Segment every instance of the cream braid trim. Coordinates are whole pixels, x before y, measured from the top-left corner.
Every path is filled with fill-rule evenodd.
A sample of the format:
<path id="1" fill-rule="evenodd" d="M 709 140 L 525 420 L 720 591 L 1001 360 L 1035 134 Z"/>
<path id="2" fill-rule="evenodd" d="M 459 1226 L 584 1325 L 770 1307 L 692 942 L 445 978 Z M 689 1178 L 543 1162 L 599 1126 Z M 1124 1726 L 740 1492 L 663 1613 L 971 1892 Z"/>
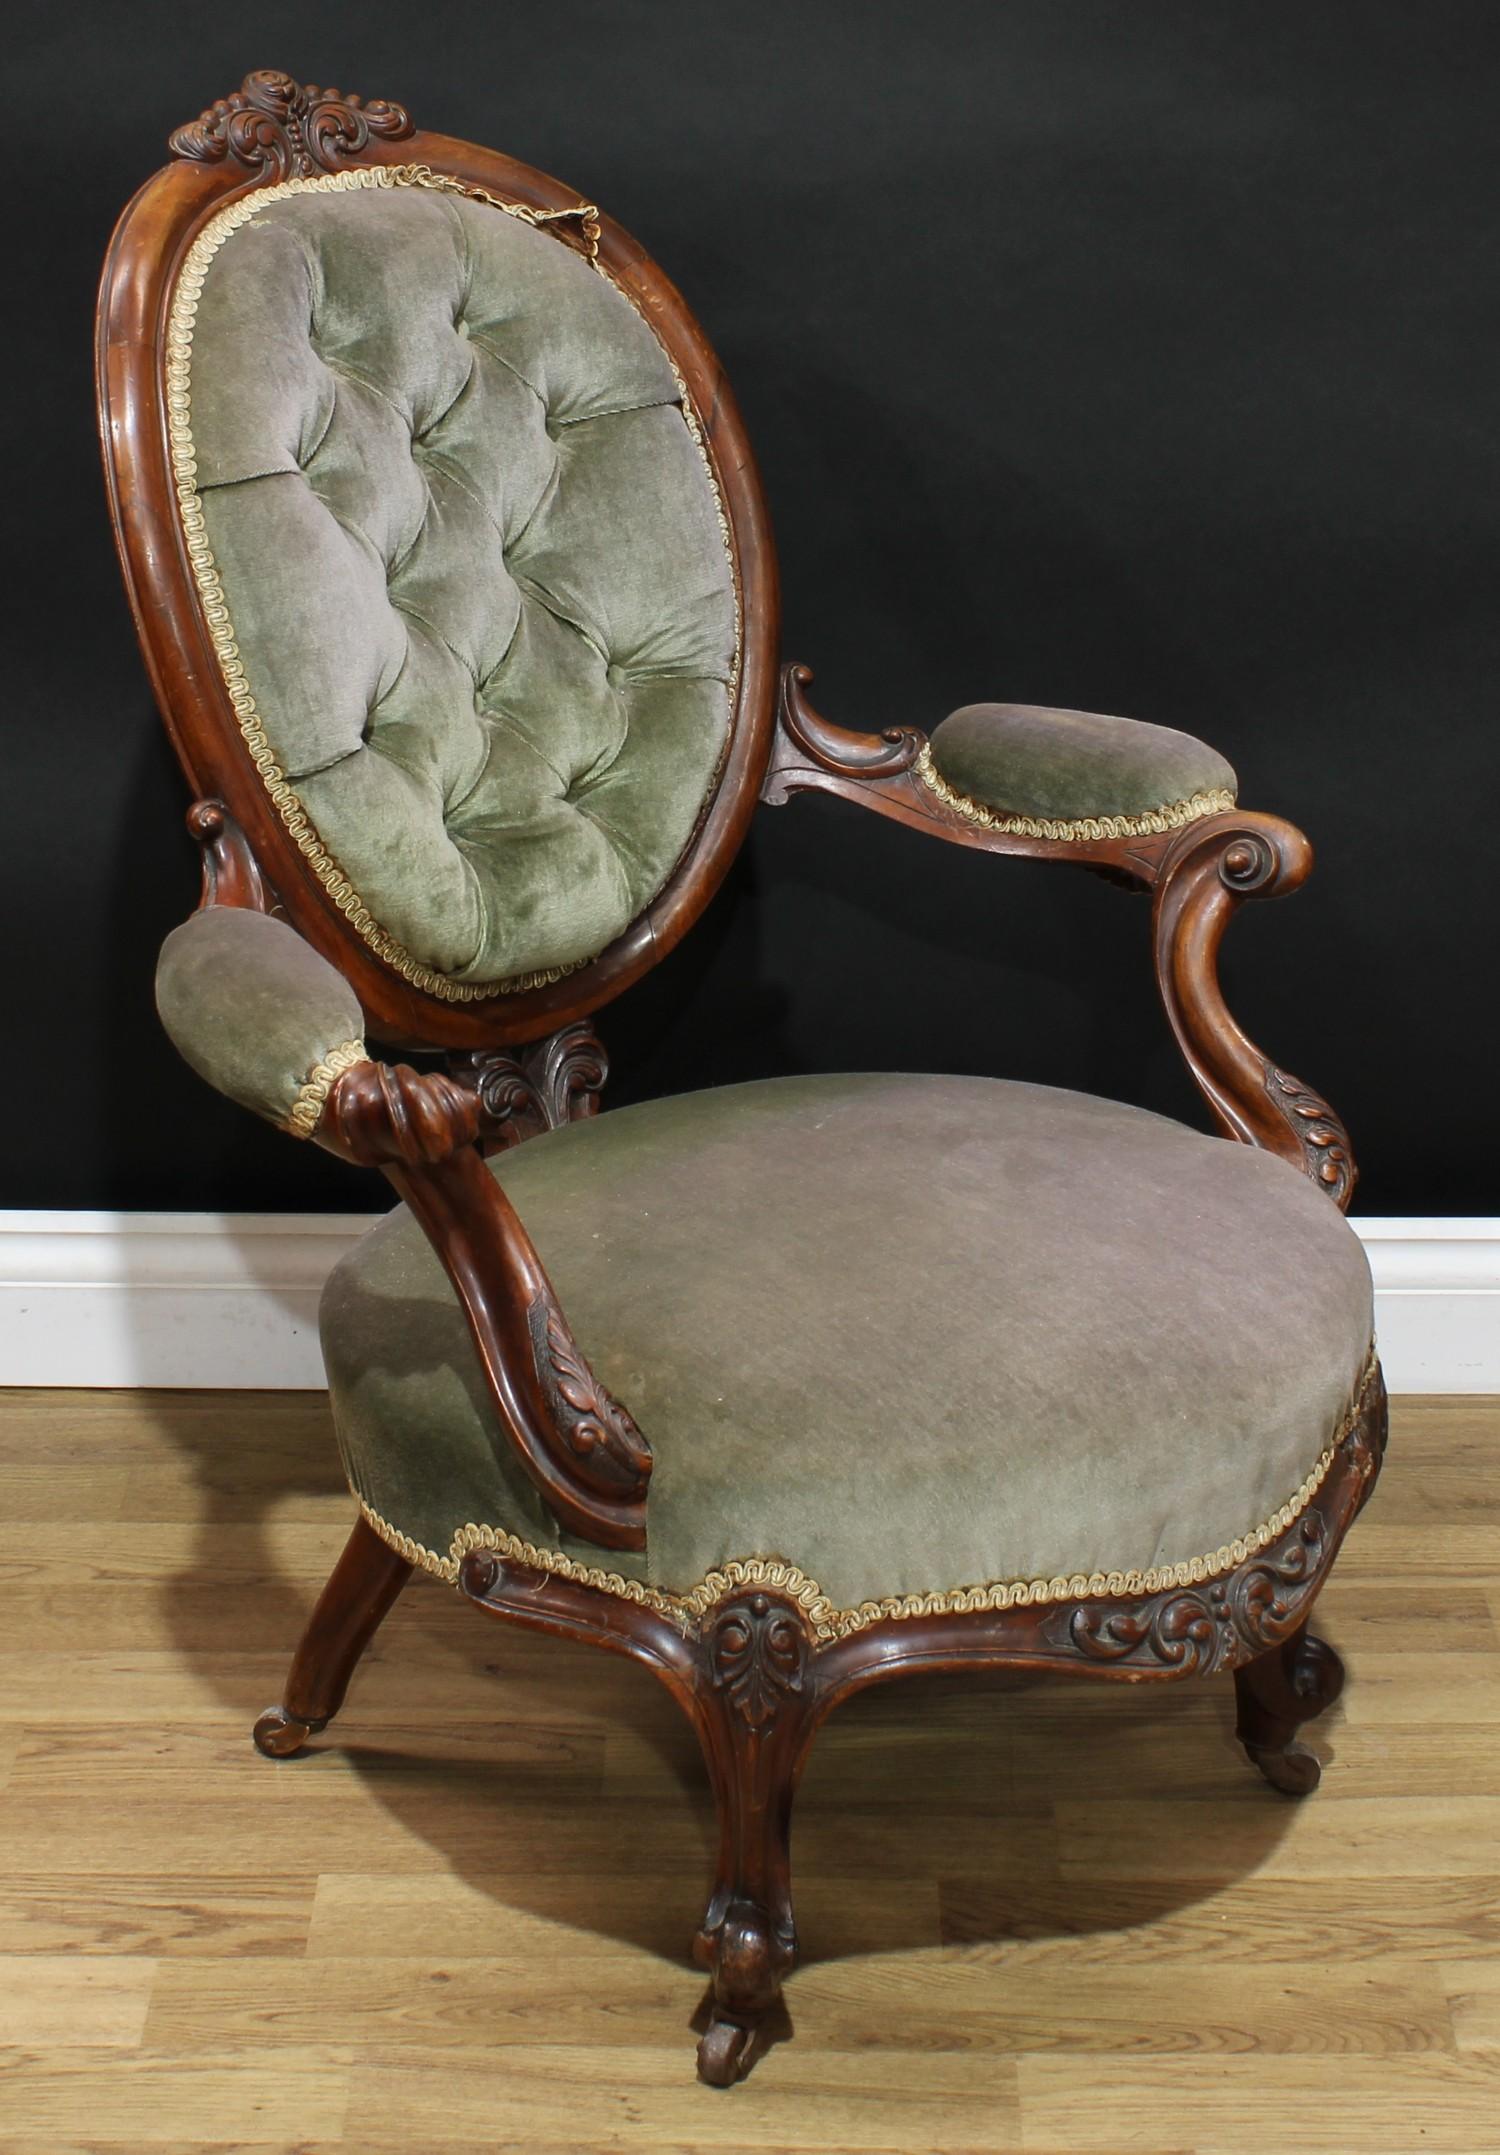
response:
<path id="1" fill-rule="evenodd" d="M 364 1041 L 351 1040 L 329 1050 L 322 1061 L 315 1063 L 294 1099 L 282 1126 L 290 1135 L 303 1139 L 311 1138 L 321 1117 L 333 1084 L 348 1069 L 370 1059 Z"/>
<path id="2" fill-rule="evenodd" d="M 1233 809 L 1236 795 L 1227 789 L 1211 789 L 1136 815 L 1111 815 L 1074 819 L 1038 818 L 995 810 L 952 787 L 935 768 L 929 744 L 925 742 L 913 766 L 916 776 L 948 808 L 973 825 L 999 833 L 1068 842 L 1093 842 L 1106 839 L 1143 836 L 1175 831 L 1203 817 Z"/>
<path id="3" fill-rule="evenodd" d="M 1373 1346 L 1352 1402 L 1319 1459 L 1292 1497 L 1251 1533 L 1202 1556 L 1164 1566 L 982 1584 L 868 1600 L 851 1607 L 837 1607 L 814 1579 L 790 1561 L 769 1556 L 730 1560 L 685 1592 L 672 1592 L 581 1562 L 559 1550 L 532 1544 L 499 1528 L 469 1523 L 459 1529 L 445 1558 L 403 1534 L 360 1498 L 360 1511 L 378 1536 L 411 1563 L 452 1585 L 457 1583 L 460 1561 L 473 1549 L 488 1549 L 507 1559 L 653 1610 L 692 1636 L 719 1602 L 746 1587 L 762 1587 L 782 1593 L 800 1606 L 815 1638 L 823 1644 L 849 1637 L 876 1624 L 953 1613 L 985 1612 L 1098 1597 L 1133 1597 L 1206 1582 L 1234 1568 L 1273 1543 L 1292 1527 L 1328 1476 L 1339 1448 L 1362 1415 L 1378 1369 Z"/>
<path id="4" fill-rule="evenodd" d="M 410 186 L 471 195 L 538 229 L 575 215 L 587 222 L 593 205 L 549 214 L 450 182 L 421 165 L 359 167 L 310 178 L 294 178 L 254 188 L 210 217 L 188 251 L 173 289 L 167 332 L 165 374 L 169 456 L 189 564 L 222 678 L 252 761 L 284 826 L 333 902 L 365 943 L 406 982 L 444 1002 L 471 1003 L 550 985 L 594 962 L 596 954 L 562 965 L 483 983 L 457 981 L 420 962 L 374 918 L 321 837 L 276 758 L 246 673 L 222 580 L 207 534 L 192 428 L 192 348 L 196 318 L 210 266 L 227 241 L 271 204 L 308 193 L 343 192 Z M 681 412 L 708 478 L 733 579 L 736 640 L 727 691 L 732 712 L 741 668 L 743 624 L 737 559 L 719 482 L 696 411 L 679 369 L 662 346 L 677 385 Z M 645 311 L 590 254 L 590 266 L 623 296 L 661 345 Z"/>

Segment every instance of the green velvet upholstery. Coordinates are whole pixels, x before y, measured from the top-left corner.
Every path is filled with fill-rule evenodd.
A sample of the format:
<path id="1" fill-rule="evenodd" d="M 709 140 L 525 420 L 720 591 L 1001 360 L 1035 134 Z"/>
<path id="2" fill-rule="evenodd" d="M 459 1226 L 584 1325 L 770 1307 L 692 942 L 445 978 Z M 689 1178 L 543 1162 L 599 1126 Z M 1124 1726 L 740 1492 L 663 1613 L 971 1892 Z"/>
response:
<path id="1" fill-rule="evenodd" d="M 932 731 L 932 764 L 941 778 L 956 791 L 1002 814 L 1061 820 L 1148 815 L 1202 794 L 1236 791 L 1235 770 L 1212 747 L 1176 730 L 1114 716 L 1020 705 L 980 703 L 955 710 Z"/>
<path id="2" fill-rule="evenodd" d="M 1359 1241 L 1327 1197 L 1278 1159 L 1097 1098 L 1014 1083 L 957 1077 L 847 1076 L 775 1080 L 668 1098 L 569 1126 L 501 1157 L 494 1166 L 529 1228 L 594 1370 L 634 1413 L 655 1451 L 644 1554 L 608 1555 L 561 1537 L 497 1431 L 465 1328 L 437 1261 L 404 1208 L 375 1227 L 336 1268 L 324 1293 L 322 1333 L 333 1404 L 352 1486 L 379 1518 L 441 1558 L 465 1524 L 487 1525 L 678 1593 L 732 1557 L 781 1557 L 812 1575 L 837 1604 L 999 1580 L 1188 1563 L 1249 1534 L 1294 1498 L 1328 1444 L 1366 1363 L 1372 1328 L 1371 1280 Z"/>
<path id="3" fill-rule="evenodd" d="M 310 1073 L 334 1050 L 362 1038 L 363 1018 L 359 1002 L 342 976 L 283 922 L 255 911 L 213 906 L 193 915 L 166 938 L 157 964 L 156 999 L 163 1025 L 180 1053 L 199 1074 L 229 1098 L 283 1125 Z"/>
<path id="4" fill-rule="evenodd" d="M 713 490 L 664 351 L 623 294 L 559 240 L 483 203 L 409 187 L 318 190 L 269 200 L 225 238 L 206 274 L 192 340 L 190 425 L 207 530 L 249 688 L 279 765 L 331 853 L 377 922 L 421 965 L 463 982 L 486 982 L 579 962 L 606 946 L 659 892 L 694 829 L 725 745 L 735 629 L 732 579 Z"/>

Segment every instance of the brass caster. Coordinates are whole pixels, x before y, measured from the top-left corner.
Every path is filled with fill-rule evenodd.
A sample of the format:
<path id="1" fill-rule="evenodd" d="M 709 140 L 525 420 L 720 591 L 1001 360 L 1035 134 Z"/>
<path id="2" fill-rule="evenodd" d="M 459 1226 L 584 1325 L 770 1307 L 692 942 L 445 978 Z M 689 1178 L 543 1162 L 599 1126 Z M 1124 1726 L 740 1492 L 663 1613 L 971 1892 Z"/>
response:
<path id="1" fill-rule="evenodd" d="M 253 1739 L 255 1746 L 264 1756 L 275 1759 L 285 1759 L 300 1752 L 307 1738 L 327 1725 L 323 1720 L 305 1722 L 294 1717 L 281 1705 L 266 1709 L 253 1726 Z"/>
<path id="2" fill-rule="evenodd" d="M 715 2016 L 700 2040 L 697 2053 L 697 2069 L 700 2080 L 714 2087 L 730 2087 L 742 2078 L 750 2063 L 751 2030 L 741 2024 Z"/>

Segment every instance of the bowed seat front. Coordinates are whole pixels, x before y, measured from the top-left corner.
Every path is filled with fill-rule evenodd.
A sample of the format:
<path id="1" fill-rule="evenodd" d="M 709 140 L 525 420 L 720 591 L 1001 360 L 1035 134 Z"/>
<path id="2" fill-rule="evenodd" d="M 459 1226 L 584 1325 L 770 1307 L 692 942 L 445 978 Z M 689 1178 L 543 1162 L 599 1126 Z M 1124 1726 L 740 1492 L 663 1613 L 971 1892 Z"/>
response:
<path id="1" fill-rule="evenodd" d="M 654 1451 L 646 1549 L 610 1556 L 607 1570 L 691 1606 L 710 1575 L 739 1560 L 789 1562 L 840 1622 L 864 1605 L 1116 1575 L 1160 1584 L 1215 1575 L 1283 1533 L 1319 1481 L 1358 1392 L 1372 1344 L 1371 1277 L 1359 1242 L 1313 1184 L 1274 1158 L 1194 1133 L 1166 1119 L 1077 1093 L 977 1078 L 867 1076 L 783 1079 L 668 1098 L 563 1127 L 492 1162 L 537 1248 L 592 1370 L 633 1412 Z M 498 1428 L 458 1303 L 417 1221 L 400 1207 L 343 1258 L 326 1288 L 320 1320 L 332 1402 L 351 1484 L 380 1533 L 445 1577 L 471 1547 L 540 1548 L 598 1573 L 600 1551 L 558 1532 Z"/>

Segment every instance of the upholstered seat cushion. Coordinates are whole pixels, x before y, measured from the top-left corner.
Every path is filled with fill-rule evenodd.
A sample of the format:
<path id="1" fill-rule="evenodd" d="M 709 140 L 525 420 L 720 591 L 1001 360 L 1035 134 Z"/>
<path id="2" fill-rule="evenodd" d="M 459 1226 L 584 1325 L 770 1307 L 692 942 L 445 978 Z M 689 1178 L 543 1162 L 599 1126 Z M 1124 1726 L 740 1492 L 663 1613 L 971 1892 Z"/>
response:
<path id="1" fill-rule="evenodd" d="M 645 1553 L 615 1556 L 561 1537 L 500 1437 L 455 1300 L 416 1223 L 400 1208 L 363 1238 L 330 1277 L 321 1318 L 332 1400 L 353 1486 L 384 1529 L 444 1567 L 460 1529 L 475 1524 L 678 1595 L 733 1558 L 776 1557 L 801 1567 L 837 1606 L 996 1581 L 1138 1571 L 1214 1558 L 1302 1499 L 1354 1394 L 1370 1349 L 1372 1286 L 1359 1242 L 1328 1198 L 1278 1159 L 1091 1096 L 985 1079 L 872 1075 L 784 1079 L 669 1098 L 563 1128 L 493 1163 L 533 1236 L 594 1370 L 634 1413 L 655 1451 Z"/>

